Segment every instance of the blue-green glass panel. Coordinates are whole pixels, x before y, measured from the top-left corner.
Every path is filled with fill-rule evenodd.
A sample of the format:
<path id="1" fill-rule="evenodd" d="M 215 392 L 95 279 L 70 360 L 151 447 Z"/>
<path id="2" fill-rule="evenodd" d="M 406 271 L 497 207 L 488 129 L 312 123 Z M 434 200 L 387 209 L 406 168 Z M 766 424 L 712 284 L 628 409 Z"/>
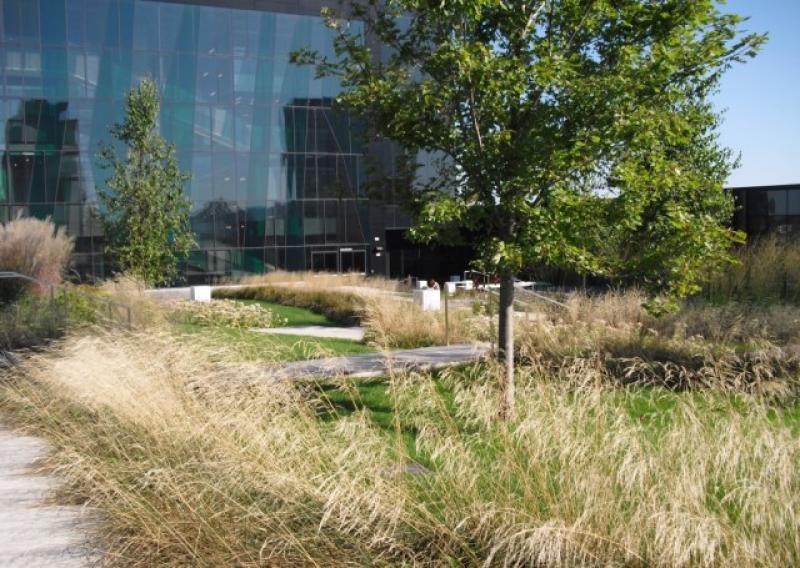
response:
<path id="1" fill-rule="evenodd" d="M 38 0 L 18 0 L 20 5 L 20 19 L 21 26 L 20 33 L 20 43 L 36 46 L 40 43 L 39 12 L 39 4 Z"/>
<path id="2" fill-rule="evenodd" d="M 214 199 L 222 199 L 226 201 L 235 201 L 237 197 L 236 194 L 235 161 L 233 153 L 223 152 L 213 153 L 213 175 Z"/>
<path id="3" fill-rule="evenodd" d="M 253 25 L 254 29 L 249 32 L 257 38 L 257 55 L 271 57 L 275 55 L 276 28 L 276 14 L 264 13 L 253 17 Z"/>
<path id="4" fill-rule="evenodd" d="M 69 91 L 67 85 L 67 52 L 62 48 L 46 48 L 42 50 L 41 60 L 42 70 L 42 84 L 43 96 L 48 99 L 66 99 L 69 95 Z"/>
<path id="5" fill-rule="evenodd" d="M 158 5 L 154 2 L 145 2 L 139 1 L 134 3 L 133 34 L 133 45 L 134 49 L 143 50 L 154 50 L 159 44 L 159 36 Z"/>
<path id="6" fill-rule="evenodd" d="M 194 203 L 199 204 L 210 201 L 213 197 L 213 188 L 212 165 L 211 155 L 207 153 L 193 153 L 191 164 L 188 164 L 184 161 L 181 165 L 184 169 L 189 167 L 192 175 L 190 186 L 190 197 Z"/>
<path id="7" fill-rule="evenodd" d="M 42 44 L 47 45 L 63 45 L 66 41 L 66 11 L 65 0 L 40 0 L 40 24 Z"/>
<path id="8" fill-rule="evenodd" d="M 133 46 L 133 41 L 135 14 L 133 0 L 118 0 L 119 20 L 119 39 L 120 47 L 124 49 L 131 49 Z"/>
<path id="9" fill-rule="evenodd" d="M 303 216 L 303 201 L 289 201 L 287 204 L 286 231 L 286 244 L 290 246 L 295 245 L 304 245 Z"/>
<path id="10" fill-rule="evenodd" d="M 4 42 L 8 44 L 14 44 L 20 41 L 22 32 L 21 15 L 21 0 L 6 0 L 2 3 L 3 15 L 2 21 L 3 23 L 3 34 Z"/>
<path id="11" fill-rule="evenodd" d="M 66 17 L 67 39 L 71 45 L 85 45 L 86 41 L 86 11 L 85 0 L 66 0 Z"/>
<path id="12" fill-rule="evenodd" d="M 162 51 L 170 52 L 177 51 L 193 52 L 196 48 L 196 29 L 195 10 L 192 6 L 164 4 L 159 7 L 160 46 Z"/>
<path id="13" fill-rule="evenodd" d="M 87 45 L 100 48 L 104 47 L 111 48 L 115 48 L 119 47 L 119 20 L 118 5 L 116 1 L 104 0 L 86 0 L 86 12 L 87 16 L 86 37 L 86 41 Z"/>
<path id="14" fill-rule="evenodd" d="M 229 28 L 230 24 L 230 10 L 211 7 L 202 6 L 195 9 L 198 22 L 197 47 L 197 51 L 201 54 L 218 55 L 227 55 L 231 53 Z"/>

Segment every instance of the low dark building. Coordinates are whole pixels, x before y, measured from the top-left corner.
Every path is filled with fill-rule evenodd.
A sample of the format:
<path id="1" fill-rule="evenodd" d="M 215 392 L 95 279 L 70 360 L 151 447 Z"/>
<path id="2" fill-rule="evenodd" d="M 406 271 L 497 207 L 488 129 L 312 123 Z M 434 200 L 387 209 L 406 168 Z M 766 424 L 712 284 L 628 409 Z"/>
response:
<path id="1" fill-rule="evenodd" d="M 772 234 L 783 235 L 789 237 L 800 237 L 800 184 L 761 186 L 730 188 L 736 202 L 736 209 L 733 221 L 734 228 L 743 231 L 751 238 Z"/>

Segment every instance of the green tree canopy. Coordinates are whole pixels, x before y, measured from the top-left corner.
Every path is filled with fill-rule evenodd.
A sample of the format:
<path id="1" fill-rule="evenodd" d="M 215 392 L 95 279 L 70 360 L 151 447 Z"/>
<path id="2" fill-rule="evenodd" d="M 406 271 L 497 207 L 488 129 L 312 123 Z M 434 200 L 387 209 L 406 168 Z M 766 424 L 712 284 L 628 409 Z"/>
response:
<path id="1" fill-rule="evenodd" d="M 189 221 L 190 203 L 182 190 L 189 176 L 180 170 L 176 159 L 174 146 L 167 144 L 158 132 L 159 99 L 156 83 L 148 79 L 127 94 L 125 120 L 111 128 L 111 135 L 125 146 L 126 156 L 120 157 L 113 145 L 103 145 L 99 157 L 103 166 L 113 170 L 104 187 L 98 188 L 107 252 L 116 268 L 141 278 L 150 285 L 171 283 L 177 275 L 177 264 L 195 244 Z"/>
<path id="2" fill-rule="evenodd" d="M 507 360 L 507 405 L 513 400 L 513 277 L 524 265 L 545 262 L 616 278 L 638 281 L 652 290 L 677 297 L 695 292 L 702 270 L 724 261 L 737 235 L 725 227 L 733 206 L 722 187 L 732 165 L 731 153 L 717 145 L 717 118 L 708 100 L 725 69 L 754 55 L 765 37 L 740 34 L 741 16 L 723 13 L 714 0 L 406 0 L 352 0 L 338 13 L 328 12 L 329 24 L 338 29 L 333 60 L 305 50 L 294 54 L 295 63 L 316 64 L 317 74 L 340 76 L 344 89 L 337 102 L 364 117 L 376 134 L 399 143 L 412 158 L 421 150 L 437 156 L 438 175 L 416 181 L 412 189 L 419 216 L 412 234 L 420 240 L 447 238 L 463 230 L 482 237 L 475 245 L 485 266 L 501 274 L 500 354 Z M 364 35 L 350 32 L 344 16 L 364 21 Z"/>

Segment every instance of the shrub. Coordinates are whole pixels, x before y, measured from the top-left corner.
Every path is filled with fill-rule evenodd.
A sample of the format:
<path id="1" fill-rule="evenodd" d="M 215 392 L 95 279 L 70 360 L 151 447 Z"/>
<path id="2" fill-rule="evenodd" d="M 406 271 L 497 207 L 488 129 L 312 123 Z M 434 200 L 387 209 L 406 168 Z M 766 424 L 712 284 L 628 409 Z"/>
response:
<path id="1" fill-rule="evenodd" d="M 348 292 L 307 289 L 300 287 L 276 286 L 257 286 L 238 288 L 218 289 L 213 292 L 215 298 L 226 299 L 240 299 L 255 300 L 304 308 L 324 315 L 332 321 L 345 325 L 357 325 L 363 314 L 365 299 L 356 294 Z"/>
<path id="2" fill-rule="evenodd" d="M 57 228 L 49 219 L 45 220 L 20 216 L 0 226 L 0 270 L 19 272 L 38 280 L 43 284 L 36 284 L 16 279 L 0 279 L 0 303 L 13 301 L 21 296 L 26 289 L 38 294 L 47 293 L 48 287 L 60 284 L 68 264 L 73 247 L 73 239 L 67 236 L 64 227 Z"/>
<path id="3" fill-rule="evenodd" d="M 257 304 L 247 304 L 231 300 L 214 300 L 210 302 L 173 302 L 170 307 L 174 318 L 182 322 L 208 326 L 222 326 L 240 328 L 263 328 L 278 327 L 286 324 L 286 319 L 278 316 L 271 311 Z"/>

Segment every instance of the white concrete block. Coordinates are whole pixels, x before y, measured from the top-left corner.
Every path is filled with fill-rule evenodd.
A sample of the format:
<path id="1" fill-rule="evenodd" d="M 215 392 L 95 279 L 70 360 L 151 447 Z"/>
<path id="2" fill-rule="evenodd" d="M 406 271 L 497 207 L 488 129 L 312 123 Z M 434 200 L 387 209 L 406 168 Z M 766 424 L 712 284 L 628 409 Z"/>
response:
<path id="1" fill-rule="evenodd" d="M 207 302 L 211 301 L 211 286 L 192 286 L 191 289 L 190 297 L 192 301 Z"/>
<path id="2" fill-rule="evenodd" d="M 449 281 L 451 282 L 445 282 L 444 285 L 445 294 L 451 295 L 455 294 L 457 287 L 457 283 L 453 281 Z"/>
<path id="3" fill-rule="evenodd" d="M 439 311 L 441 308 L 441 295 L 439 290 L 431 289 L 424 290 L 415 290 L 413 295 L 414 303 L 424 311 Z"/>
<path id="4" fill-rule="evenodd" d="M 420 290 L 427 289 L 428 287 L 427 281 L 423 280 L 417 280 L 416 285 L 416 289 Z"/>

